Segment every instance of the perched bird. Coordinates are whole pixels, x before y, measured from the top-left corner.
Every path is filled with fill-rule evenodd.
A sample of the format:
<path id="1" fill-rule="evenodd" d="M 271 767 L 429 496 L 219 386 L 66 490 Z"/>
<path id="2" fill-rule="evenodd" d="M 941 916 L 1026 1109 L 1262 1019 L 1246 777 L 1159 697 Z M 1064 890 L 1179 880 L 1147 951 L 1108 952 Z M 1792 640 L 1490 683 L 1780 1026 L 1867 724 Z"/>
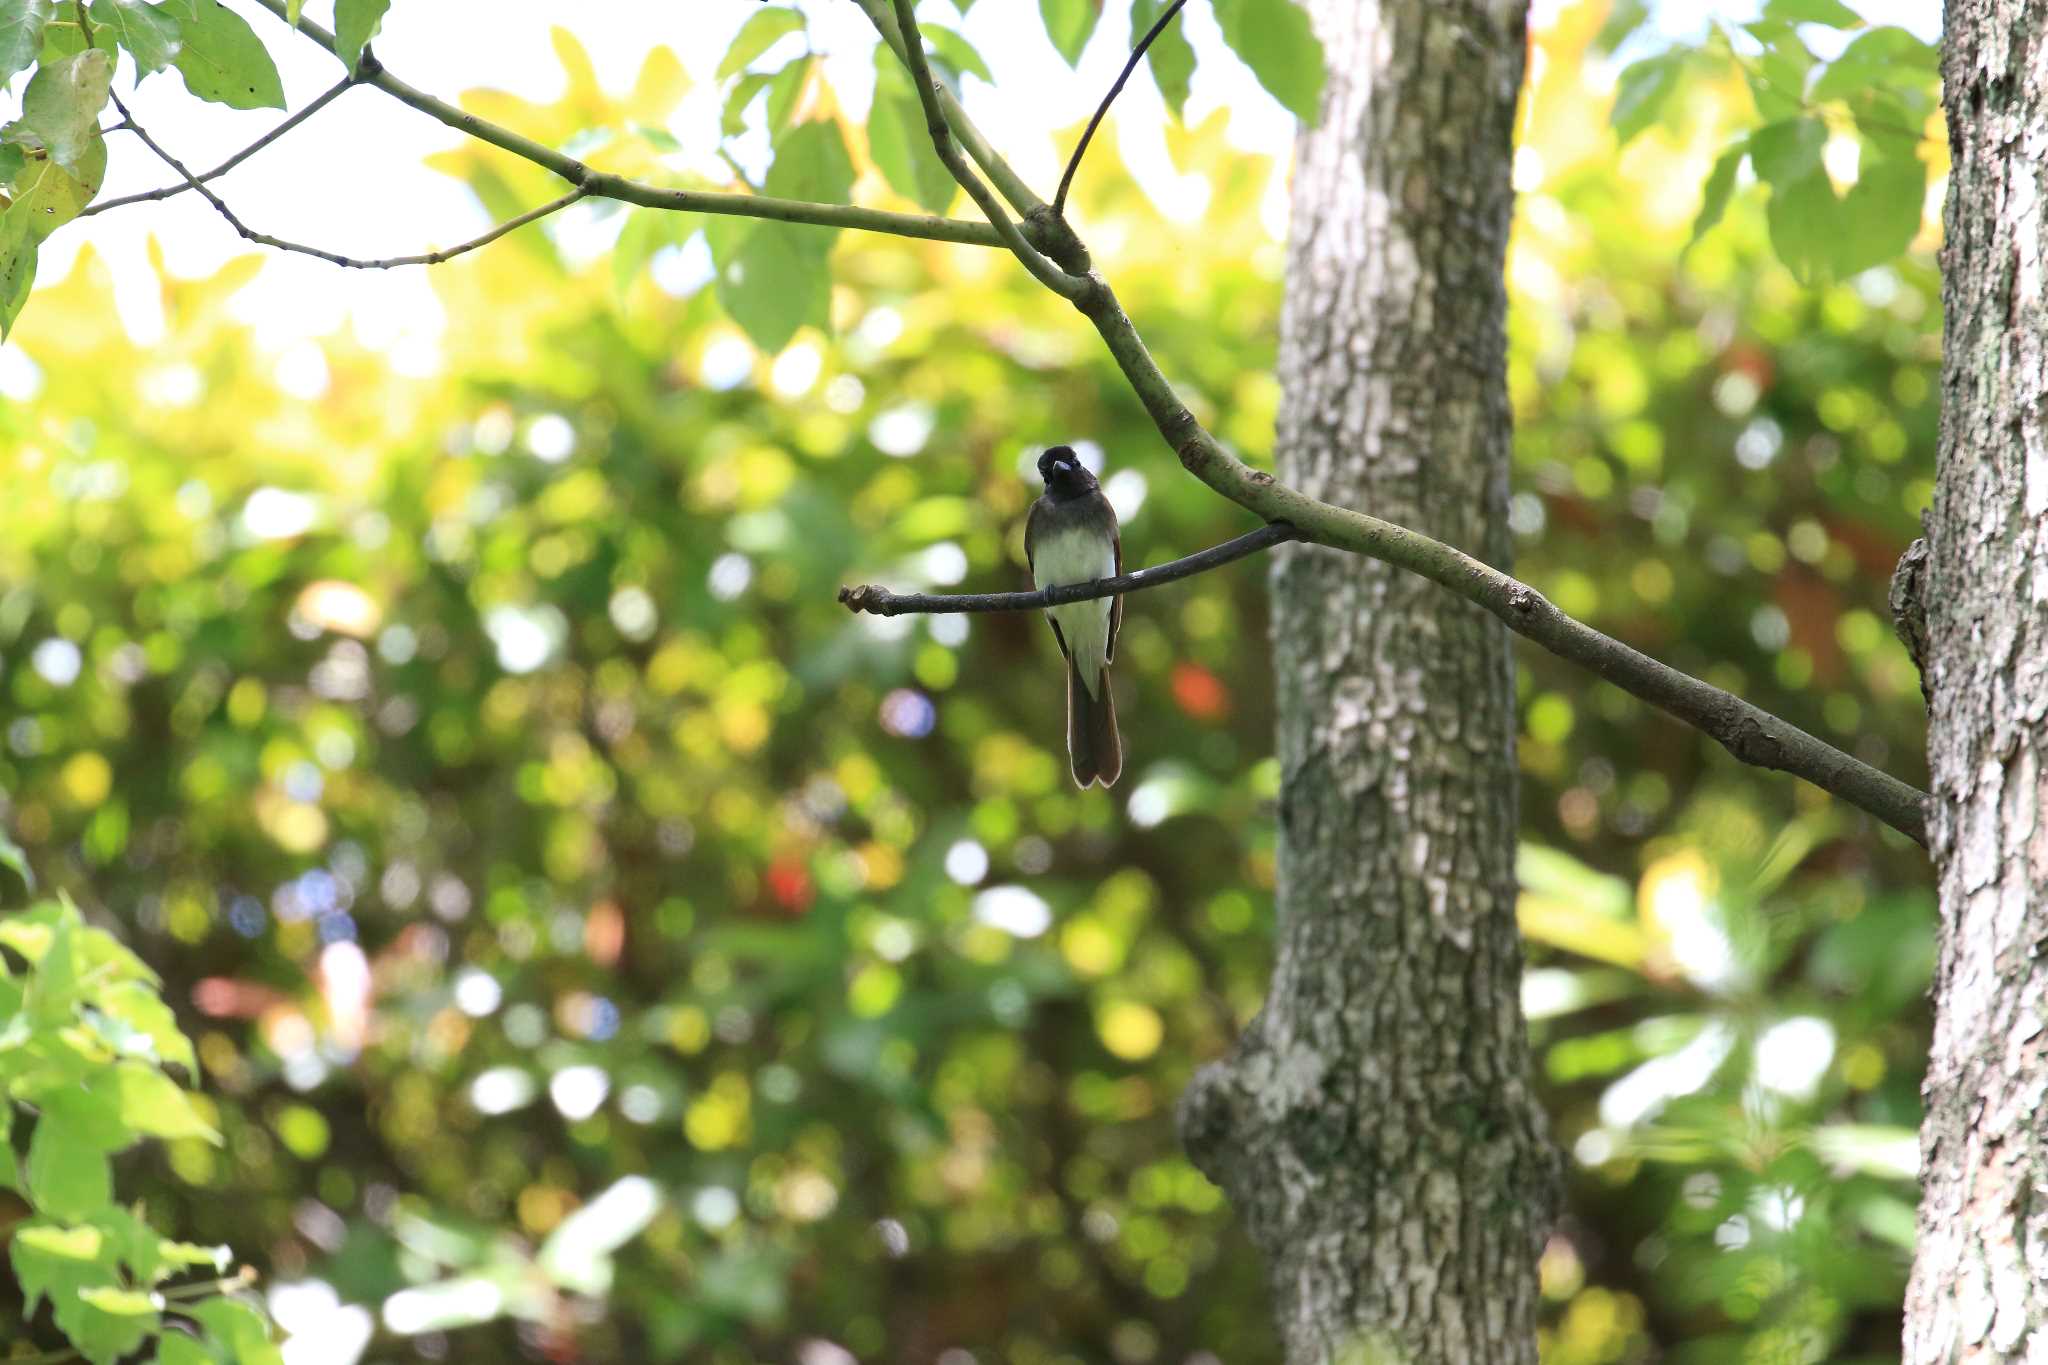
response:
<path id="1" fill-rule="evenodd" d="M 1037 463 L 1046 491 L 1032 504 L 1026 526 L 1025 549 L 1036 589 L 1113 577 L 1122 571 L 1118 518 L 1094 477 L 1069 446 L 1047 448 Z M 1097 781 L 1107 788 L 1119 778 L 1123 757 L 1108 673 L 1122 616 L 1122 597 L 1108 597 L 1050 607 L 1046 612 L 1067 665 L 1068 743 L 1073 779 L 1084 788 Z"/>

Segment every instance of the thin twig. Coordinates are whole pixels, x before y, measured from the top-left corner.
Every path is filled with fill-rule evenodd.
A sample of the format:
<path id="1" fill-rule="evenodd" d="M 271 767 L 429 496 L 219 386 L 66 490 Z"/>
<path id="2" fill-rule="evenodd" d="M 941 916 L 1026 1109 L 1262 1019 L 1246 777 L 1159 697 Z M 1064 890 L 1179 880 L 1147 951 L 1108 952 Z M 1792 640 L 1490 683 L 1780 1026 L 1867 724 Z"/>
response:
<path id="1" fill-rule="evenodd" d="M 518 228 L 548 216 L 588 196 L 581 186 L 558 198 L 504 222 L 477 237 L 453 247 L 417 255 L 376 259 L 351 258 L 320 248 L 293 242 L 250 229 L 216 193 L 209 189 L 135 121 L 117 94 L 110 97 L 124 119 L 121 127 L 131 132 L 204 198 L 244 239 L 284 251 L 309 255 L 343 267 L 355 269 L 387 269 L 417 265 L 434 265 L 488 244 Z"/>
<path id="2" fill-rule="evenodd" d="M 748 194 L 667 188 L 596 170 L 584 162 L 417 89 L 393 75 L 367 51 L 358 62 L 356 81 L 376 88 L 455 131 L 500 148 L 553 172 L 591 198 L 608 198 L 655 209 L 746 217 L 790 223 L 878 232 L 902 237 L 1000 248 L 1006 244 L 990 225 L 932 215 L 896 213 L 847 205 L 823 204 Z M 333 34 L 302 14 L 294 30 L 339 59 Z M 280 20 L 288 20 L 284 0 L 255 0 Z"/>
<path id="3" fill-rule="evenodd" d="M 1028 242 L 999 199 L 966 160 L 938 97 L 942 88 L 932 75 L 914 13 L 914 0 L 893 0 L 896 19 L 903 43 L 903 57 L 922 106 L 935 151 L 956 180 L 981 209 L 1000 238 L 1031 274 L 1050 290 L 1071 300 L 1076 297 L 1084 282 L 1070 274 Z"/>
<path id="4" fill-rule="evenodd" d="M 837 599 L 851 611 L 886 616 L 921 613 L 979 613 L 1032 610 L 1143 590 L 1206 572 L 1281 543 L 1302 539 L 1299 532 L 1287 523 L 1271 523 L 1233 539 L 1161 565 L 1087 582 L 1058 585 L 1041 590 L 976 594 L 897 594 L 875 584 L 840 588 Z"/>
<path id="5" fill-rule="evenodd" d="M 1135 46 L 1121 72 L 1097 108 L 1072 153 L 1051 205 L 1053 214 L 1062 216 L 1069 188 L 1092 137 L 1148 49 L 1184 6 L 1186 0 L 1173 1 Z"/>
<path id="6" fill-rule="evenodd" d="M 202 184 L 219 178 L 311 117 L 355 84 L 353 79 L 345 78 L 300 110 L 216 167 L 192 178 Z M 90 205 L 76 216 L 82 218 L 141 202 L 166 200 L 193 188 L 191 181 L 150 191 L 137 193 Z"/>

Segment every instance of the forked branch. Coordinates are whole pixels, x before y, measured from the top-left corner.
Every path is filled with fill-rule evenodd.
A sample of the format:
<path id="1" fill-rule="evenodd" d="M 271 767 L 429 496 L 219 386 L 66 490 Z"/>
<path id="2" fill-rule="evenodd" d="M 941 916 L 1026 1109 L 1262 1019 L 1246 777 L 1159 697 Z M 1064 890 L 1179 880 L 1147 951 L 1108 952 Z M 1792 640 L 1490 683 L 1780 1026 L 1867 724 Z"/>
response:
<path id="1" fill-rule="evenodd" d="M 353 78 L 344 78 L 303 108 L 211 170 L 201 173 L 182 183 L 150 191 L 144 191 L 93 204 L 82 210 L 77 216 L 81 218 L 142 202 L 165 200 L 221 177 L 313 116 L 356 83 Z"/>
<path id="2" fill-rule="evenodd" d="M 244 239 L 288 252 L 310 255 L 342 267 L 358 269 L 387 269 L 408 266 L 437 264 L 485 245 L 524 225 L 530 224 L 586 197 L 587 192 L 580 187 L 554 200 L 497 225 L 482 235 L 453 247 L 417 255 L 376 259 L 354 258 L 258 232 L 247 226 L 221 197 L 196 176 L 137 123 L 118 95 L 109 96 L 123 118 L 117 127 L 133 133 L 144 145 L 207 201 Z"/>

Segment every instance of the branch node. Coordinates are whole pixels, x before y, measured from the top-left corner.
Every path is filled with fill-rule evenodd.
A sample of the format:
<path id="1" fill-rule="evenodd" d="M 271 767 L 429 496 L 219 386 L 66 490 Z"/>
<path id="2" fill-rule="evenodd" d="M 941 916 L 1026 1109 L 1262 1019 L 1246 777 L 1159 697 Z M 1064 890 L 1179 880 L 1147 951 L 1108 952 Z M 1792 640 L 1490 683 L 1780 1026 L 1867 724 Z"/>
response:
<path id="1" fill-rule="evenodd" d="M 1029 243 L 1071 275 L 1085 277 L 1093 271 L 1092 259 L 1085 245 L 1060 212 L 1048 205 L 1040 205 L 1020 219 L 1020 230 Z"/>

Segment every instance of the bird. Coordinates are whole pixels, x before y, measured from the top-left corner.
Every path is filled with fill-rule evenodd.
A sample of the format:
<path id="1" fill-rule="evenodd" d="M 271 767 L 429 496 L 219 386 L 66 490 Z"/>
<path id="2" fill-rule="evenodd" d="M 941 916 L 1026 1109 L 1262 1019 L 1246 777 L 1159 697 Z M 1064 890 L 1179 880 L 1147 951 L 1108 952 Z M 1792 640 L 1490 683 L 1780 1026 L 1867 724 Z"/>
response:
<path id="1" fill-rule="evenodd" d="M 1122 572 L 1118 518 L 1095 478 L 1069 445 L 1046 448 L 1036 463 L 1046 491 L 1031 505 L 1025 528 L 1025 550 L 1034 585 L 1038 590 L 1112 577 Z M 1048 607 L 1047 616 L 1066 664 L 1068 748 L 1073 779 L 1083 789 L 1098 781 L 1105 788 L 1115 784 L 1122 769 L 1122 749 L 1111 690 L 1110 669 L 1123 610 L 1120 595 Z"/>

